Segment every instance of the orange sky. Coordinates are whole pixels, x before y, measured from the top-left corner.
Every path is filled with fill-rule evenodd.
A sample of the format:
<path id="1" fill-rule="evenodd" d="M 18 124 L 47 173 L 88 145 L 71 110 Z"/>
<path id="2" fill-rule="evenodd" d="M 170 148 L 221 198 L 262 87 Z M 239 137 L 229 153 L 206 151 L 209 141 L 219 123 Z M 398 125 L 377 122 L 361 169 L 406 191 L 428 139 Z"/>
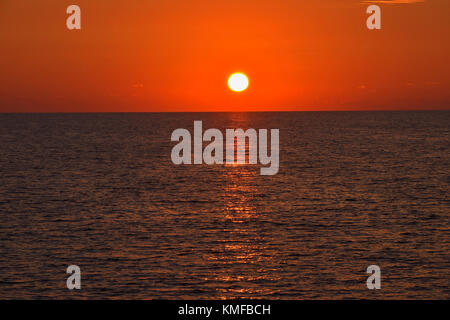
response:
<path id="1" fill-rule="evenodd" d="M 428 0 L 418 3 L 382 4 L 382 31 L 371 31 L 366 28 L 366 3 L 357 0 L 71 0 L 0 0 L 0 112 L 205 111 L 308 110 L 439 109 L 450 109 L 450 0 Z M 242 93 L 233 93 L 226 86 L 228 76 L 235 71 L 242 71 L 250 77 L 250 88 Z M 80 5 L 82 12 L 82 31 L 69 31 L 66 27 L 66 7 L 71 4 Z"/>

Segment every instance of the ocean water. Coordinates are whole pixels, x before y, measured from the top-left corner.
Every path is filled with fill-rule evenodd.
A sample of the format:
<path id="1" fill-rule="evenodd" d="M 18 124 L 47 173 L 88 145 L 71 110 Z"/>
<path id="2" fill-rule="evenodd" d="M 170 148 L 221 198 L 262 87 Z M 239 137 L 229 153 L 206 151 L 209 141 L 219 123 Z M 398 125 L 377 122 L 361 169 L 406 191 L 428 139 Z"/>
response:
<path id="1" fill-rule="evenodd" d="M 450 245 L 449 218 L 450 112 L 299 112 L 295 113 L 171 113 L 125 114 L 1 114 L 0 122 L 0 299 L 49 299 L 213 299 L 236 298 L 301 299 L 416 299 L 449 298 Z M 203 128 L 280 128 L 280 170 L 276 176 L 260 176 L 260 165 L 190 165 L 175 166 L 171 161 L 171 132 L 179 127 L 193 131 L 193 120 L 203 120 Z M 79 265 L 82 273 L 82 290 L 69 291 L 66 287 L 66 268 L 70 265 Z M 382 273 L 381 290 L 368 290 L 366 268 L 373 264 L 379 265 Z"/>

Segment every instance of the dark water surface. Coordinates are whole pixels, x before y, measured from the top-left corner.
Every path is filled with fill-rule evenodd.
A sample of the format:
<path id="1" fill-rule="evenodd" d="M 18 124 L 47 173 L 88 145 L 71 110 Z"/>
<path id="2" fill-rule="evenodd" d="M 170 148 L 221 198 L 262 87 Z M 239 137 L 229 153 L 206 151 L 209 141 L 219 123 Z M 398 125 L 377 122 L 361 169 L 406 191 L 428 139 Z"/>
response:
<path id="1" fill-rule="evenodd" d="M 449 242 L 450 112 L 310 112 L 302 113 L 53 114 L 0 114 L 0 298 L 134 298 L 143 299 L 166 298 L 268 298 L 272 299 L 411 298 L 449 298 L 450 246 Z M 260 165 L 210 166 L 176 166 L 172 164 L 170 135 L 174 129 L 185 128 L 193 132 L 193 120 L 203 120 L 203 128 L 280 128 L 280 172 L 274 176 L 259 175 Z M 66 289 L 66 268 L 74 263 L 82 269 L 82 289 L 73 293 Z M 375 292 L 366 288 L 366 268 L 372 264 L 380 265 L 382 272 L 382 289 Z"/>

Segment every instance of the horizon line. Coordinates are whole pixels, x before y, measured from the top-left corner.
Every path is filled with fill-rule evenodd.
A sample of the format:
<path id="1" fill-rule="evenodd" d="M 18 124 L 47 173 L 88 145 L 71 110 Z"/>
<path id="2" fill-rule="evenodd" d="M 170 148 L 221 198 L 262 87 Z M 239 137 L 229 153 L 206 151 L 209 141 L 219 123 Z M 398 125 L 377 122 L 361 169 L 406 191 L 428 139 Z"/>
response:
<path id="1" fill-rule="evenodd" d="M 135 114 L 150 113 L 286 113 L 309 112 L 433 112 L 440 111 L 449 112 L 450 108 L 446 109 L 378 109 L 356 110 L 272 110 L 250 111 L 45 111 L 7 112 L 0 112 L 0 115 L 9 114 L 130 114 L 137 113 Z"/>

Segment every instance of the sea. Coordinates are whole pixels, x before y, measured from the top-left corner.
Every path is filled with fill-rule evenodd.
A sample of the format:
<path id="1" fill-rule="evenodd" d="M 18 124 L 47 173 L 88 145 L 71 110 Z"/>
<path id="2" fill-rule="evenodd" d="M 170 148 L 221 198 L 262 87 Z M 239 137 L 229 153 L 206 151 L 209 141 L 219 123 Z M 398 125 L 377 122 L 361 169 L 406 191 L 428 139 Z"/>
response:
<path id="1" fill-rule="evenodd" d="M 372 112 L 146 113 L 0 114 L 0 299 L 341 299 L 450 299 L 450 241 L 450 111 L 379 111 Z M 171 161 L 172 131 L 183 127 L 192 133 L 195 120 L 202 120 L 203 129 L 279 129 L 279 171 L 275 176 L 260 175 L 261 164 L 211 165 L 176 165 Z M 80 266 L 81 290 L 69 290 L 67 268 L 72 265 Z M 367 267 L 377 265 L 381 273 L 381 289 L 369 291 Z"/>

